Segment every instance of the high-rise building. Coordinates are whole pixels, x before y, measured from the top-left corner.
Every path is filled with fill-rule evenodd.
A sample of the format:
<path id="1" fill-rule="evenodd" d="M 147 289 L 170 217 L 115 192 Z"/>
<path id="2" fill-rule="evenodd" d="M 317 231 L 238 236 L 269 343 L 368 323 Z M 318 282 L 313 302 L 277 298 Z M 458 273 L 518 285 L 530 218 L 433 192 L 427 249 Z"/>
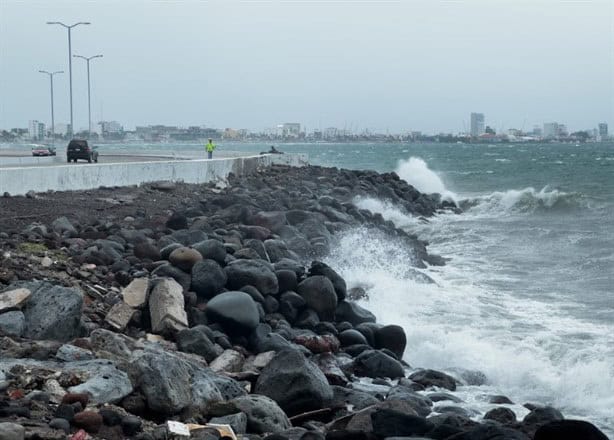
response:
<path id="1" fill-rule="evenodd" d="M 45 137 L 45 124 L 36 120 L 30 120 L 28 130 L 29 138 L 32 140 L 43 140 Z"/>
<path id="2" fill-rule="evenodd" d="M 557 138 L 559 135 L 559 124 L 556 122 L 552 122 L 550 123 L 544 123 L 543 132 L 543 137 L 549 139 Z"/>
<path id="3" fill-rule="evenodd" d="M 599 123 L 598 126 L 599 138 L 602 140 L 607 140 L 608 138 L 608 124 L 606 123 Z"/>
<path id="4" fill-rule="evenodd" d="M 471 137 L 477 137 L 485 133 L 485 119 L 483 113 L 471 113 Z"/>

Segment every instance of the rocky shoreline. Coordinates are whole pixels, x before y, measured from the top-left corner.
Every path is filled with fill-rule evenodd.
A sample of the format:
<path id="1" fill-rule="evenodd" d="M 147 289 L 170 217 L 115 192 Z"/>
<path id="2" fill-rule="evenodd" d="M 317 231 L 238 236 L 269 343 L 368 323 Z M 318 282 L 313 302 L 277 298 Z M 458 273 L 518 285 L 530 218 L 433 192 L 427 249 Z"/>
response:
<path id="1" fill-rule="evenodd" d="M 402 359 L 412 359 L 403 328 L 392 323 L 377 323 L 374 315 L 356 302 L 370 293 L 359 286 L 348 286 L 334 268 L 323 263 L 340 232 L 359 227 L 374 229 L 406 245 L 412 256 L 408 265 L 418 268 L 445 263 L 443 258 L 427 253 L 427 244 L 377 215 L 353 205 L 356 196 L 376 197 L 390 202 L 416 216 L 427 218 L 442 210 L 457 209 L 437 196 L 422 194 L 395 175 L 317 167 L 295 168 L 276 166 L 242 177 L 230 176 L 224 185 L 191 185 L 160 182 L 135 188 L 102 188 L 91 191 L 34 194 L 0 199 L 0 439 L 99 439 L 234 438 L 279 440 L 356 439 L 523 440 L 608 439 L 590 423 L 566 419 L 555 408 L 527 404 L 530 413 L 518 421 L 505 396 L 489 396 L 493 409 L 477 416 L 460 407 L 454 390 L 467 384 L 467 379 L 428 369 L 414 368 Z"/>

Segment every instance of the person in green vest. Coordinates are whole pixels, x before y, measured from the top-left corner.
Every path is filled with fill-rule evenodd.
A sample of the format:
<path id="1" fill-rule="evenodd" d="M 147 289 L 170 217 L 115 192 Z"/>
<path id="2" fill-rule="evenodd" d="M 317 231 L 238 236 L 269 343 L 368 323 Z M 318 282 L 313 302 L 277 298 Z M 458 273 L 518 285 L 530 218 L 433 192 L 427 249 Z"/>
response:
<path id="1" fill-rule="evenodd" d="M 213 151 L 215 150 L 216 146 L 212 141 L 211 137 L 210 139 L 209 137 L 208 142 L 206 145 L 206 148 L 208 159 L 212 159 Z"/>

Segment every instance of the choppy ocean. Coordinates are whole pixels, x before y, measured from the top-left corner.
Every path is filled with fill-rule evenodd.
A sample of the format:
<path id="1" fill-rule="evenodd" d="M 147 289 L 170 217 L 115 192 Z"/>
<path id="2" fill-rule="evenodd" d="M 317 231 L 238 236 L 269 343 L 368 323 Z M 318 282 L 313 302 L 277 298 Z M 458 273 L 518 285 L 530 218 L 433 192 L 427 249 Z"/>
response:
<path id="1" fill-rule="evenodd" d="M 482 384 L 462 387 L 459 392 L 467 408 L 484 412 L 492 406 L 483 397 L 488 394 L 504 394 L 518 404 L 512 407 L 520 418 L 529 412 L 520 405 L 527 402 L 550 404 L 561 409 L 566 416 L 590 420 L 614 438 L 614 143 L 574 145 L 564 144 L 516 145 L 412 144 L 277 144 L 281 151 L 308 153 L 311 164 L 394 172 L 423 192 L 438 192 L 460 204 L 464 214 L 443 214 L 424 222 L 405 213 L 399 208 L 376 199 L 355 200 L 359 206 L 375 211 L 430 243 L 429 250 L 449 259 L 447 265 L 424 270 L 437 284 L 422 284 L 408 268 L 407 248 L 363 229 L 347 232 L 328 260 L 345 278 L 349 285 L 367 286 L 371 297 L 365 305 L 377 315 L 378 321 L 403 325 L 409 337 L 405 360 L 415 367 L 427 367 L 451 371 L 481 371 L 485 377 Z M 220 151 L 267 151 L 270 144 L 220 144 Z M 138 146 L 177 153 L 195 149 L 196 145 L 155 145 Z M 102 146 L 100 151 L 125 148 L 121 146 Z"/>

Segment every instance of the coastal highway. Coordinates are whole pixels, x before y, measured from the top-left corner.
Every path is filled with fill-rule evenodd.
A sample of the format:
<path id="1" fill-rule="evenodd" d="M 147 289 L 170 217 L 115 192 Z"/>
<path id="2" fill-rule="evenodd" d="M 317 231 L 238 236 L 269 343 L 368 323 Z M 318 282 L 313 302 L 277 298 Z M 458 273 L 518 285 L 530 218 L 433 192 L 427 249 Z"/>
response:
<path id="1" fill-rule="evenodd" d="M 23 167 L 43 167 L 63 165 L 80 166 L 91 166 L 96 164 L 90 164 L 83 160 L 80 160 L 76 163 L 67 163 L 65 152 L 60 152 L 55 156 L 35 157 L 22 150 L 0 150 L 0 168 Z M 167 153 L 150 151 L 145 154 L 134 152 L 110 153 L 101 153 L 98 159 L 98 163 L 107 163 L 147 162 L 156 161 L 204 159 L 204 154 L 199 155 L 198 152 L 189 152 L 179 155 L 172 155 Z M 250 155 L 247 153 L 242 153 L 226 151 L 220 154 L 215 154 L 213 158 L 226 158 L 244 156 Z"/>

